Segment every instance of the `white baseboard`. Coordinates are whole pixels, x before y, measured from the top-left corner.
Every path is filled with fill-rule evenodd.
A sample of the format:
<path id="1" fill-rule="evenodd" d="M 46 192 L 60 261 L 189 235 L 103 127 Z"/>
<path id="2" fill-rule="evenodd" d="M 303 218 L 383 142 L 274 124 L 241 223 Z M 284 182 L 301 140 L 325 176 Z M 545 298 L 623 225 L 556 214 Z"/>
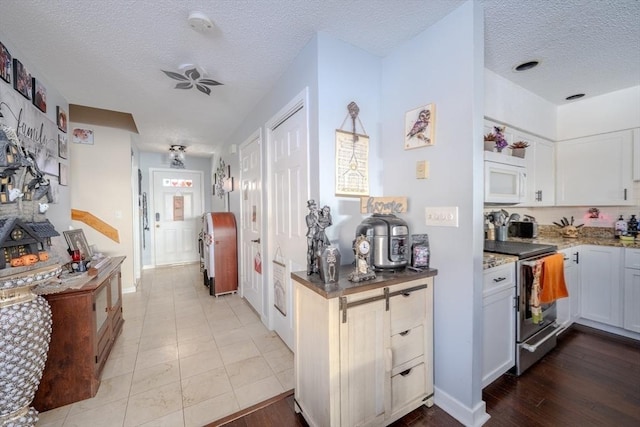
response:
<path id="1" fill-rule="evenodd" d="M 469 408 L 445 392 L 435 387 L 434 398 L 434 403 L 465 426 L 474 427 L 479 427 L 486 423 L 490 419 L 490 415 L 486 411 L 486 405 L 484 401 L 482 401 L 474 408 Z"/>

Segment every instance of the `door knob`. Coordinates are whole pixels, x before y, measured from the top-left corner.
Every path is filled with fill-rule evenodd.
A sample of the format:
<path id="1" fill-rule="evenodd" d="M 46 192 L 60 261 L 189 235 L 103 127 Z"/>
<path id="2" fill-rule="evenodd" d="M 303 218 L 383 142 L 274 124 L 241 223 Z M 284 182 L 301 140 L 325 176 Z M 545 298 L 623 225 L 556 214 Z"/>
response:
<path id="1" fill-rule="evenodd" d="M 259 237 L 258 239 L 252 240 L 251 241 L 252 243 L 256 243 L 260 244 L 261 240 Z"/>

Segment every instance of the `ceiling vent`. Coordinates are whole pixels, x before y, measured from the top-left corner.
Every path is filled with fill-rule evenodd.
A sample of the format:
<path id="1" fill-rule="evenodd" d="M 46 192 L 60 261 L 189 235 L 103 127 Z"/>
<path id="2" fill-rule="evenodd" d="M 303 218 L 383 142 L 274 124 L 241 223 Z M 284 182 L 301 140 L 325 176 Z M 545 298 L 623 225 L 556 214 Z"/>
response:
<path id="1" fill-rule="evenodd" d="M 191 28 L 199 32 L 205 32 L 211 30 L 213 27 L 213 23 L 204 13 L 200 12 L 192 12 L 188 18 L 188 22 Z"/>

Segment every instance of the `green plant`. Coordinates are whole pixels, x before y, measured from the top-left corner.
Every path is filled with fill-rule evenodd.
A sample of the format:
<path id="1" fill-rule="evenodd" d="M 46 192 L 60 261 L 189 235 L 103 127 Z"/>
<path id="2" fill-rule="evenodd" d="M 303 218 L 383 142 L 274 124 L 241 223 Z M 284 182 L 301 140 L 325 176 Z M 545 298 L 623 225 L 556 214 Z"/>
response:
<path id="1" fill-rule="evenodd" d="M 508 146 L 512 149 L 521 148 L 526 148 L 530 145 L 526 142 L 524 141 L 518 141 Z"/>

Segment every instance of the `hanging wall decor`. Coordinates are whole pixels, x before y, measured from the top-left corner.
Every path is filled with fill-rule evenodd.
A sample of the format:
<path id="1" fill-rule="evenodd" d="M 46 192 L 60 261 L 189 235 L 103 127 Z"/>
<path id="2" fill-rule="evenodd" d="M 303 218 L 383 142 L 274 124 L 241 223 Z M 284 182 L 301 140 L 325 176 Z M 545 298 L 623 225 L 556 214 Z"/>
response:
<path id="1" fill-rule="evenodd" d="M 435 134 L 434 130 L 435 120 L 435 104 L 429 104 L 409 111 L 405 114 L 404 141 L 404 146 L 405 150 L 435 145 Z"/>
<path id="2" fill-rule="evenodd" d="M 57 124 L 59 129 L 63 132 L 67 133 L 67 128 L 68 118 L 66 110 L 60 106 L 57 106 L 56 109 Z"/>
<path id="3" fill-rule="evenodd" d="M 14 58 L 13 60 L 14 82 L 14 88 L 26 98 L 30 100 L 32 99 L 32 77 L 28 70 L 24 66 L 18 59 Z"/>
<path id="4" fill-rule="evenodd" d="M 0 78 L 1 78 L 8 83 L 11 83 L 12 71 L 12 64 L 13 64 L 11 55 L 5 46 L 0 41 Z"/>
<path id="5" fill-rule="evenodd" d="M 47 111 L 46 94 L 46 87 L 39 81 L 35 78 L 32 79 L 33 97 L 33 103 L 38 109 L 44 113 L 48 112 Z"/>
<path id="6" fill-rule="evenodd" d="M 214 195 L 218 195 L 219 198 L 223 198 L 226 193 L 233 191 L 233 177 L 231 177 L 230 165 L 227 165 L 222 158 L 220 158 L 218 167 L 214 175 Z"/>
<path id="7" fill-rule="evenodd" d="M 358 118 L 359 108 L 355 102 L 351 102 L 347 107 L 348 113 L 343 125 L 350 116 L 352 120 L 352 131 L 346 131 L 338 128 L 335 133 L 336 153 L 336 175 L 335 179 L 336 185 L 335 192 L 337 196 L 365 196 L 369 194 L 369 172 L 368 168 L 369 146 L 369 138 L 364 131 L 362 124 Z M 363 129 L 363 134 L 356 133 L 356 118 Z"/>

